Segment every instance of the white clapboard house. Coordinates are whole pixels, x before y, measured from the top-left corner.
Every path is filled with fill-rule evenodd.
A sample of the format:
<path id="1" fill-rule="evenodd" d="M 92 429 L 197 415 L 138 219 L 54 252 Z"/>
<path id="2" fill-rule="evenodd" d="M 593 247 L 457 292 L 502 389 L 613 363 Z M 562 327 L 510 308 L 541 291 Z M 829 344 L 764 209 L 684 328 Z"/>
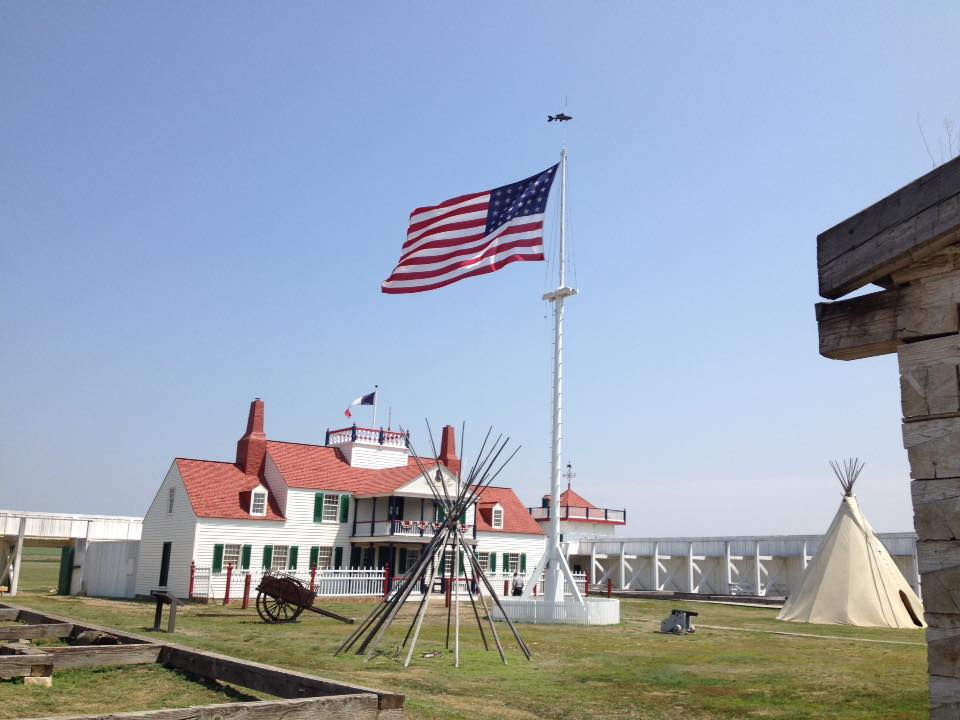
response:
<path id="1" fill-rule="evenodd" d="M 175 458 L 144 518 L 136 584 L 138 596 L 160 588 L 179 596 L 224 597 L 227 574 L 232 578 L 231 597 L 241 597 L 244 576 L 251 575 L 254 585 L 265 570 L 289 572 L 314 582 L 322 593 L 355 593 L 366 577 L 368 594 L 381 593 L 384 575 L 401 576 L 413 565 L 437 528 L 439 508 L 401 432 L 353 427 L 327 432 L 323 446 L 268 440 L 264 431 L 264 403 L 258 398 L 251 403 L 246 433 L 238 442 L 235 462 Z M 544 533 L 510 488 L 490 487 L 461 519 L 467 536 L 475 540 L 479 561 L 496 577 L 534 569 L 545 549 Z M 453 426 L 442 431 L 439 471 L 450 492 L 460 465 Z M 445 558 L 437 572 L 450 576 L 451 558 Z M 421 461 L 435 474 L 437 466 L 432 459 Z"/>

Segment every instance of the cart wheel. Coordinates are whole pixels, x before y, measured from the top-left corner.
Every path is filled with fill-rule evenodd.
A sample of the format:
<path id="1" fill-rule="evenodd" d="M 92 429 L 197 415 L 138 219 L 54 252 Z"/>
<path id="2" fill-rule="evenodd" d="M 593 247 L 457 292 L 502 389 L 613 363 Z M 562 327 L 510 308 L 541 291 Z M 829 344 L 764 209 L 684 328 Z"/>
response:
<path id="1" fill-rule="evenodd" d="M 264 621 L 270 623 L 282 623 L 294 620 L 302 609 L 291 605 L 283 600 L 260 592 L 257 597 L 256 604 L 257 612 Z"/>

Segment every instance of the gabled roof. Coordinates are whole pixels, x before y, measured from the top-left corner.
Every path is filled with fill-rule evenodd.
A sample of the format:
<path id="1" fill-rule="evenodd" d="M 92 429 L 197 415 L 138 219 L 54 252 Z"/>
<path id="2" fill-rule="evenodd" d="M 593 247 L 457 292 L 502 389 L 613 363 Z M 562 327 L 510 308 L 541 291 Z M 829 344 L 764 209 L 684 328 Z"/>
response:
<path id="1" fill-rule="evenodd" d="M 516 494 L 511 488 L 499 487 L 487 487 L 480 494 L 478 500 L 476 525 L 479 532 L 512 533 L 543 535 L 543 531 L 537 522 L 533 519 Z M 498 503 L 502 506 L 504 513 L 504 528 L 493 528 L 492 523 L 492 508 Z"/>
<path id="2" fill-rule="evenodd" d="M 195 514 L 199 517 L 256 520 L 284 520 L 272 493 L 268 493 L 268 506 L 265 516 L 250 516 L 248 503 L 251 491 L 262 483 L 256 476 L 246 475 L 234 463 L 177 458 L 175 462 L 182 478 Z"/>
<path id="3" fill-rule="evenodd" d="M 573 507 L 581 507 L 595 509 L 597 507 L 571 489 L 569 489 L 560 494 L 560 506 L 567 505 Z"/>
<path id="4" fill-rule="evenodd" d="M 361 495 L 372 495 L 392 492 L 420 476 L 421 472 L 415 458 L 409 457 L 406 466 L 381 469 L 370 469 L 351 466 L 338 448 L 325 446 L 275 441 L 267 441 L 267 454 L 272 459 L 289 487 L 302 489 L 335 490 Z M 436 468 L 436 461 L 420 458 L 425 468 Z"/>

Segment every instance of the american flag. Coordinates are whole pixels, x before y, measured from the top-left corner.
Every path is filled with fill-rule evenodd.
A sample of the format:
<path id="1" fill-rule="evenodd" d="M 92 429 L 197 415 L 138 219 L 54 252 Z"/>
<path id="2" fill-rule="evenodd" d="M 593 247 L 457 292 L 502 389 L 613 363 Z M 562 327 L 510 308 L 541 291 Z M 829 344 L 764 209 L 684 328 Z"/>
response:
<path id="1" fill-rule="evenodd" d="M 406 240 L 402 248 L 400 260 L 388 279 L 382 283 L 382 293 L 412 293 L 436 289 L 468 277 L 494 272 L 515 261 L 543 261 L 543 220 L 548 197 L 558 166 L 554 165 L 542 172 L 524 180 L 487 191 L 456 197 L 434 206 L 417 208 L 411 214 Z"/>

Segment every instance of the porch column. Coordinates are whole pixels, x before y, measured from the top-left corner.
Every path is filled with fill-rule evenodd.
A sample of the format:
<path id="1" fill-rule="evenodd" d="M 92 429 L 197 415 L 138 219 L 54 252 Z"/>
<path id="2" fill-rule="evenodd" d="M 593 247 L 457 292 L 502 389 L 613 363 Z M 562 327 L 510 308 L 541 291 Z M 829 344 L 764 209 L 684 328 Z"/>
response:
<path id="1" fill-rule="evenodd" d="M 755 562 L 754 567 L 754 580 L 755 594 L 758 596 L 762 595 L 761 587 L 762 587 L 761 563 L 760 548 L 760 540 L 755 540 L 754 558 Z"/>
<path id="2" fill-rule="evenodd" d="M 687 564 L 687 580 L 688 592 L 693 593 L 695 592 L 694 573 L 694 557 L 693 542 L 688 543 Z"/>
<path id="3" fill-rule="evenodd" d="M 732 561 L 731 544 L 728 540 L 725 544 L 725 594 L 729 595 L 732 594 L 732 587 L 733 583 L 732 572 Z"/>
<path id="4" fill-rule="evenodd" d="M 625 589 L 625 543 L 620 543 L 619 568 L 619 580 L 618 589 L 623 590 Z"/>
<path id="5" fill-rule="evenodd" d="M 13 562 L 9 594 L 12 596 L 18 595 L 19 576 L 22 562 L 24 541 L 27 519 L 24 514 L 20 519 L 17 541 L 14 551 Z"/>
<path id="6" fill-rule="evenodd" d="M 660 590 L 659 559 L 659 543 L 655 542 L 653 547 L 652 568 L 652 590 L 656 592 Z"/>

